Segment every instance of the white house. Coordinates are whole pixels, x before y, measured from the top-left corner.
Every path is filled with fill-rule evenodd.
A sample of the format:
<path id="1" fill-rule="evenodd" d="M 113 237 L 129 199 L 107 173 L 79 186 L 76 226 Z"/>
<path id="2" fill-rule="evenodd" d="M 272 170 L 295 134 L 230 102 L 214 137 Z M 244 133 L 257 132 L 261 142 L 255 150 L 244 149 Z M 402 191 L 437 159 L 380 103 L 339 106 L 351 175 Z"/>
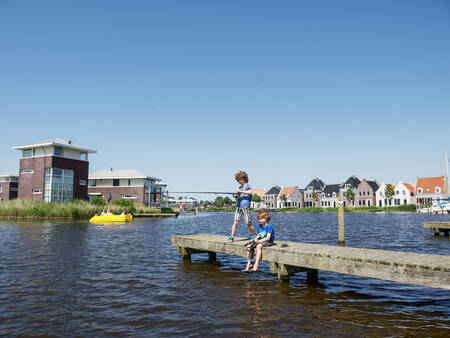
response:
<path id="1" fill-rule="evenodd" d="M 258 202 L 254 202 L 252 198 L 251 204 L 251 208 L 256 209 L 261 209 L 265 207 L 264 196 L 266 194 L 267 190 L 263 189 L 252 189 L 253 195 L 256 195 L 260 197 L 262 201 Z"/>
<path id="2" fill-rule="evenodd" d="M 395 206 L 402 205 L 415 204 L 414 191 L 415 188 L 412 184 L 399 182 L 399 184 L 395 187 L 394 204 Z"/>
<path id="3" fill-rule="evenodd" d="M 385 191 L 388 184 L 386 184 L 383 182 L 375 193 L 376 197 L 376 206 L 380 207 L 393 206 L 394 204 L 394 195 L 391 199 L 387 199 L 385 195 Z M 391 184 L 389 184 L 394 190 L 395 192 L 395 185 Z"/>

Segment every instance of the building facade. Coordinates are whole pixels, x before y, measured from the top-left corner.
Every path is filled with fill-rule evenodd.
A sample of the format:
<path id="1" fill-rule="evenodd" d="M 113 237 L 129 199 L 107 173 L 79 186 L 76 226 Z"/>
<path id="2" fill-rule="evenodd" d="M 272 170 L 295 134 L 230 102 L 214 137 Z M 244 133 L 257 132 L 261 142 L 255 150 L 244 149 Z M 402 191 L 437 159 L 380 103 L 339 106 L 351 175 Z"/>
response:
<path id="1" fill-rule="evenodd" d="M 319 178 L 315 178 L 307 185 L 303 191 L 303 202 L 305 207 L 320 207 L 321 201 L 320 202 L 322 192 L 325 186 L 325 183 L 321 180 Z"/>
<path id="2" fill-rule="evenodd" d="M 339 195 L 341 185 L 339 184 L 333 184 L 329 185 L 327 184 L 324 188 L 322 193 L 321 196 L 321 207 L 326 208 L 336 208 L 338 207 Z"/>
<path id="3" fill-rule="evenodd" d="M 4 174 L 0 175 L 0 201 L 5 201 L 14 199 L 18 197 L 18 187 L 19 175 L 16 173 L 11 173 L 7 174 Z"/>
<path id="4" fill-rule="evenodd" d="M 267 192 L 266 193 L 263 197 L 264 204 L 266 209 L 273 209 L 277 208 L 278 198 L 281 188 L 278 186 L 274 186 Z"/>
<path id="5" fill-rule="evenodd" d="M 390 199 L 389 199 L 385 196 L 385 192 L 388 185 L 389 185 L 394 189 L 394 193 L 395 191 L 396 186 L 392 184 L 386 184 L 383 182 L 379 187 L 375 194 L 376 196 L 376 206 L 381 207 L 386 207 L 393 206 L 394 204 L 394 196 Z"/>
<path id="6" fill-rule="evenodd" d="M 160 207 L 162 202 L 161 198 L 165 184 L 158 183 L 162 179 L 151 177 L 134 169 L 128 170 L 114 170 L 110 170 L 100 171 L 89 174 L 89 199 L 99 195 L 107 202 L 123 199 L 130 199 L 139 204 L 154 207 Z"/>
<path id="7" fill-rule="evenodd" d="M 355 175 L 351 175 L 345 182 L 340 185 L 339 194 L 340 199 L 343 201 L 344 207 L 355 207 L 356 193 L 355 195 L 355 199 L 351 200 L 348 195 L 347 192 L 350 188 L 355 193 L 356 189 L 361 182 Z"/>
<path id="8" fill-rule="evenodd" d="M 30 200 L 42 200 L 49 202 L 62 203 L 74 199 L 88 199 L 88 191 L 87 187 L 89 167 L 88 154 L 96 153 L 96 151 L 80 147 L 71 142 L 60 139 L 52 139 L 44 141 L 12 148 L 22 152 L 22 157 L 20 163 L 18 194 L 18 198 Z"/>
<path id="9" fill-rule="evenodd" d="M 415 190 L 415 199 L 417 205 L 424 205 L 432 203 L 432 199 L 445 198 L 446 196 L 446 188 L 447 184 L 446 179 L 443 175 L 439 177 L 433 177 L 417 178 Z"/>
<path id="10" fill-rule="evenodd" d="M 356 189 L 355 192 L 355 201 L 356 207 L 365 207 L 376 206 L 376 192 L 379 188 L 379 184 L 375 181 L 370 181 L 363 179 Z"/>
<path id="11" fill-rule="evenodd" d="M 262 201 L 258 202 L 254 202 L 254 197 L 251 202 L 251 208 L 256 209 L 261 209 L 265 207 L 264 198 L 265 193 L 266 195 L 267 190 L 263 189 L 252 189 L 253 195 L 256 195 L 260 197 Z"/>
<path id="12" fill-rule="evenodd" d="M 280 192 L 277 201 L 277 208 L 299 208 L 303 207 L 303 195 L 300 191 L 298 186 L 295 186 L 291 187 L 283 187 Z M 286 196 L 286 201 L 283 201 L 282 196 Z"/>
<path id="13" fill-rule="evenodd" d="M 395 185 L 394 205 L 398 206 L 401 205 L 415 204 L 414 191 L 414 187 L 412 184 L 399 182 L 396 187 Z"/>

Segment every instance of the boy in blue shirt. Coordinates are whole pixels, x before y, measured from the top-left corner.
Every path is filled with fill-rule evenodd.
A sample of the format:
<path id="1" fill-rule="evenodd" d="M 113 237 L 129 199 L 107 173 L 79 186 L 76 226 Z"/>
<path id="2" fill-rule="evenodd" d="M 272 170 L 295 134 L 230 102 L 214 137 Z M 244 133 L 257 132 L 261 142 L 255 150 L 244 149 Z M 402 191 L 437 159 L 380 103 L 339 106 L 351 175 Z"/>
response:
<path id="1" fill-rule="evenodd" d="M 255 236 L 255 230 L 251 223 L 250 205 L 252 198 L 252 190 L 248 182 L 248 177 L 247 173 L 243 171 L 239 171 L 235 176 L 236 181 L 241 185 L 236 191 L 237 195 L 239 198 L 236 206 L 236 210 L 233 224 L 231 234 L 228 239 L 229 241 L 233 241 L 236 230 L 242 216 L 243 216 L 245 222 L 253 236 Z"/>
<path id="2" fill-rule="evenodd" d="M 247 257 L 247 263 L 246 267 L 243 271 L 249 271 L 252 266 L 251 261 L 255 248 L 256 250 L 256 256 L 255 263 L 252 270 L 254 272 L 258 270 L 262 254 L 262 248 L 274 245 L 275 233 L 273 226 L 269 223 L 270 217 L 267 211 L 262 210 L 258 213 L 257 217 L 260 223 L 257 229 L 257 233 L 256 238 L 252 240 L 252 242 L 248 244 L 247 249 L 248 250 Z"/>

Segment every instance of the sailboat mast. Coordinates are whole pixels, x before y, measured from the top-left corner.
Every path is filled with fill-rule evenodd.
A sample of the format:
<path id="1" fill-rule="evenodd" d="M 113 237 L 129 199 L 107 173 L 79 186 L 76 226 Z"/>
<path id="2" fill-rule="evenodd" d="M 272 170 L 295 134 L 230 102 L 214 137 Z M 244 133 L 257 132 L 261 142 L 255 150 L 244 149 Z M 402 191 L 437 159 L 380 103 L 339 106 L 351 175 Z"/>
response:
<path id="1" fill-rule="evenodd" d="M 448 154 L 447 152 L 445 156 L 446 170 L 446 175 L 447 191 L 447 197 L 449 197 L 450 195 L 449 172 L 449 163 Z"/>

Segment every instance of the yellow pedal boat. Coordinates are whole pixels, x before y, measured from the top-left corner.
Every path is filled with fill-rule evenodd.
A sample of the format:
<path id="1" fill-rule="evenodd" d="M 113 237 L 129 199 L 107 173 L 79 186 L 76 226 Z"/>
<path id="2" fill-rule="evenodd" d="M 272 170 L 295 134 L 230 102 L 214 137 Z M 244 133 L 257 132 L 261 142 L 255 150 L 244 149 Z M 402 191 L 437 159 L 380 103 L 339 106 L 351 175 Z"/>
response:
<path id="1" fill-rule="evenodd" d="M 132 220 L 132 216 L 131 214 L 127 215 L 120 215 L 108 214 L 104 214 L 106 215 L 95 216 L 91 218 L 89 222 L 92 223 L 100 223 L 119 222 L 131 222 Z"/>

